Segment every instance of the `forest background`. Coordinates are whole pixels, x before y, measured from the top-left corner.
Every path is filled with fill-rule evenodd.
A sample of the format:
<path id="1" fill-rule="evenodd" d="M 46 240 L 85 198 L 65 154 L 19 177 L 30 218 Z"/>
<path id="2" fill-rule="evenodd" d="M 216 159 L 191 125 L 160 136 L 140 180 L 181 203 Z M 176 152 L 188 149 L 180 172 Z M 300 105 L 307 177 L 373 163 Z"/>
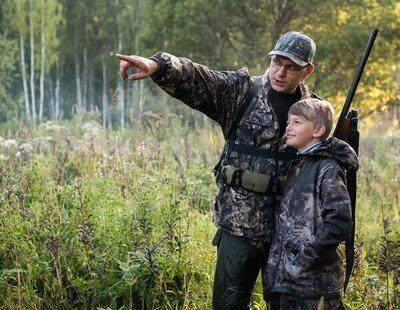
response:
<path id="1" fill-rule="evenodd" d="M 211 205 L 216 188 L 211 171 L 223 144 L 221 133 L 213 122 L 166 95 L 149 81 L 124 82 L 119 79 L 116 52 L 146 56 L 162 51 L 189 58 L 217 70 L 234 70 L 247 66 L 253 76 L 263 74 L 269 63 L 267 55 L 281 34 L 292 29 L 304 32 L 316 41 L 315 71 L 307 81 L 310 87 L 333 104 L 339 114 L 371 30 L 378 27 L 379 33 L 353 103 L 359 114 L 361 134 L 357 224 L 357 265 L 345 300 L 347 307 L 352 309 L 400 307 L 400 256 L 398 175 L 399 157 L 400 3 L 390 0 L 352 0 L 348 1 L 206 0 L 3 0 L 0 6 L 0 305 L 5 309 L 138 308 L 146 309 L 209 308 L 215 250 L 210 244 L 215 229 L 211 223 Z M 254 309 L 265 309 L 258 284 L 252 303 Z"/>

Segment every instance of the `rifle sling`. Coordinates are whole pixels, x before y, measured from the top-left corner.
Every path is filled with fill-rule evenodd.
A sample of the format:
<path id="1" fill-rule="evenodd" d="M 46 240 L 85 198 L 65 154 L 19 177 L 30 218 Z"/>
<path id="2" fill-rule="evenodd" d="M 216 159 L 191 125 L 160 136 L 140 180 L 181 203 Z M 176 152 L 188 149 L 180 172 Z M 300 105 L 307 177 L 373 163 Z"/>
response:
<path id="1" fill-rule="evenodd" d="M 346 270 L 344 285 L 344 290 L 345 292 L 351 275 L 354 264 L 354 259 L 355 255 L 354 251 L 355 237 L 355 223 L 356 201 L 356 197 L 357 189 L 356 185 L 357 179 L 356 171 L 352 171 L 348 170 L 346 176 L 347 186 L 351 202 L 352 228 L 349 236 L 345 241 Z M 350 130 L 348 136 L 348 143 L 354 150 L 358 155 L 359 139 L 359 133 L 357 129 L 357 112 L 353 110 L 349 114 L 347 118 L 350 119 Z"/>
<path id="2" fill-rule="evenodd" d="M 258 97 L 255 96 L 261 82 L 262 77 L 257 77 L 253 83 L 250 86 L 245 96 L 245 102 L 240 105 L 231 128 L 230 129 L 227 141 L 225 146 L 224 153 L 224 157 L 225 159 L 229 158 L 233 148 L 235 144 L 236 136 L 237 138 L 236 132 L 243 117 L 249 113 L 252 109 L 257 101 Z M 220 169 L 223 167 L 219 167 Z"/>
<path id="3" fill-rule="evenodd" d="M 249 114 L 252 109 L 254 106 L 258 98 L 254 95 L 257 93 L 262 77 L 257 77 L 254 81 L 250 86 L 247 93 L 246 92 L 245 100 L 244 104 L 240 105 L 231 128 L 230 129 L 228 137 L 228 144 L 234 144 L 234 142 L 236 138 L 236 130 L 237 130 L 242 119 L 245 115 Z"/>
<path id="4" fill-rule="evenodd" d="M 262 76 L 255 78 L 254 82 L 250 85 L 248 90 L 246 94 L 242 100 L 240 104 L 233 123 L 229 131 L 224 148 L 219 161 L 213 170 L 215 175 L 218 179 L 221 171 L 223 167 L 223 162 L 229 157 L 235 142 L 237 136 L 236 131 L 244 115 L 249 113 L 257 100 L 257 96 L 256 98 L 255 95 L 261 82 Z"/>

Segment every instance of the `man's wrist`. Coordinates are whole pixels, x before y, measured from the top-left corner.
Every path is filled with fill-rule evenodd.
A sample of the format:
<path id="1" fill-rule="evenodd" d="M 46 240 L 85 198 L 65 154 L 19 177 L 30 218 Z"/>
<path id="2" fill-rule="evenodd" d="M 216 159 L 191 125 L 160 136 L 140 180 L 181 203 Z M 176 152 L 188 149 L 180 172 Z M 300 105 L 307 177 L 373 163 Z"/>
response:
<path id="1" fill-rule="evenodd" d="M 161 52 L 156 53 L 156 54 L 149 58 L 150 59 L 156 62 L 158 66 L 157 70 L 152 74 L 152 78 L 156 79 L 160 78 L 166 74 L 167 73 L 167 69 L 171 59 L 169 54 Z"/>

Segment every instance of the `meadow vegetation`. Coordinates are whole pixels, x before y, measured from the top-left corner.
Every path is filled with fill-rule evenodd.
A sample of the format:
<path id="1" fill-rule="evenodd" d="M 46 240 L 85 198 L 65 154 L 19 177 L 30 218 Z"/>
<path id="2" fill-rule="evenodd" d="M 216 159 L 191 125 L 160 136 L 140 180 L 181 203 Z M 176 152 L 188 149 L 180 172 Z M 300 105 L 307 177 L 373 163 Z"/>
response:
<path id="1" fill-rule="evenodd" d="M 0 309 L 210 309 L 214 265 L 216 256 L 211 241 L 216 230 L 211 221 L 211 209 L 216 188 L 212 172 L 223 143 L 220 131 L 213 124 L 206 122 L 202 127 L 183 124 L 179 118 L 166 117 L 152 123 L 134 122 L 129 130 L 119 131 L 104 130 L 99 126 L 96 115 L 80 114 L 70 121 L 55 123 L 48 122 L 31 128 L 15 121 L 2 128 L 0 135 Z M 361 168 L 358 175 L 358 186 L 356 267 L 345 298 L 347 309 L 386 309 L 400 307 L 400 251 L 399 200 L 400 128 L 394 123 L 381 130 L 377 127 L 362 136 L 360 147 Z M 258 282 L 252 301 L 252 309 L 266 309 L 262 300 L 261 287 Z"/>

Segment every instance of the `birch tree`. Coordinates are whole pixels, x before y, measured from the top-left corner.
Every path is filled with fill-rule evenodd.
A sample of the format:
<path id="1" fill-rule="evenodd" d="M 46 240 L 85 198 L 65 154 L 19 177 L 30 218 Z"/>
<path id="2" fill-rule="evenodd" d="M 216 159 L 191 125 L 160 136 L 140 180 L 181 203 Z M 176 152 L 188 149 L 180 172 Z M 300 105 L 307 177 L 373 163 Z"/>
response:
<path id="1" fill-rule="evenodd" d="M 20 73 L 23 90 L 24 98 L 25 117 L 29 119 L 31 115 L 30 110 L 30 97 L 27 78 L 27 65 L 25 56 L 26 54 L 25 41 L 27 29 L 26 27 L 27 23 L 27 16 L 26 11 L 28 11 L 27 4 L 27 0 L 14 0 L 16 1 L 7 0 L 3 5 L 5 16 L 6 21 L 9 25 L 10 31 L 14 31 L 19 34 L 19 39 Z"/>
<path id="2" fill-rule="evenodd" d="M 39 1 L 29 0 L 6 0 L 5 6 L 5 18 L 9 21 L 10 29 L 19 34 L 19 43 L 20 67 L 24 97 L 24 108 L 27 119 L 31 119 L 35 122 L 37 119 L 42 120 L 44 111 L 45 85 L 47 74 L 57 58 L 57 47 L 59 43 L 57 36 L 57 30 L 62 21 L 61 11 L 61 7 L 57 0 L 43 0 Z M 36 88 L 39 88 L 39 106 L 37 106 Z M 29 71 L 29 84 L 28 81 L 28 69 Z M 28 46 L 24 43 L 28 41 Z M 29 57 L 25 56 L 29 53 Z"/>
<path id="3" fill-rule="evenodd" d="M 44 86 L 45 64 L 45 59 L 46 47 L 45 42 L 46 44 L 45 37 L 45 0 L 41 0 L 40 29 L 40 42 L 41 46 L 40 61 L 40 79 L 39 86 L 40 84 L 39 90 L 40 88 L 39 99 L 39 122 L 41 122 L 43 116 L 44 94 Z"/>
<path id="4" fill-rule="evenodd" d="M 11 87 L 13 79 L 15 79 L 16 67 L 16 61 L 14 56 L 18 49 L 18 40 L 11 40 L 0 34 L 0 49 L 2 52 L 0 59 L 0 116 L 0 122 L 5 121 L 11 117 L 15 117 L 15 113 L 16 108 L 11 99 L 10 93 L 9 91 Z"/>
<path id="5" fill-rule="evenodd" d="M 119 116 L 120 126 L 121 128 L 125 128 L 125 89 L 124 89 L 122 81 L 118 78 L 117 87 L 117 92 L 116 96 L 120 114 Z M 120 0 L 115 0 L 115 5 L 117 14 L 116 15 L 117 30 L 118 34 L 117 33 L 118 41 L 118 51 L 122 51 L 123 47 L 123 43 L 122 22 L 121 11 L 122 7 L 120 5 Z"/>
<path id="6" fill-rule="evenodd" d="M 36 122 L 37 115 L 36 114 L 36 106 L 35 83 L 35 37 L 34 39 L 35 23 L 34 4 L 33 0 L 29 0 L 29 5 L 30 13 L 29 18 L 29 22 L 30 50 L 30 91 L 31 95 L 30 99 L 31 103 L 31 108 L 33 121 Z"/>
<path id="7" fill-rule="evenodd" d="M 25 35 L 26 29 L 22 26 L 25 25 L 25 17 L 24 8 L 26 4 L 24 0 L 16 0 L 15 5 L 16 5 L 15 10 L 15 22 L 11 25 L 15 28 L 18 28 L 20 49 L 20 66 L 22 82 L 23 87 L 24 97 L 25 114 L 27 119 L 31 118 L 30 117 L 30 100 L 28 87 L 26 70 L 25 53 Z"/>
<path id="8" fill-rule="evenodd" d="M 103 56 L 102 61 L 102 76 L 103 80 L 102 95 L 102 112 L 103 128 L 107 128 L 108 127 L 110 123 L 109 106 L 108 98 L 108 94 L 107 89 L 108 91 L 107 71 L 107 66 Z"/>

